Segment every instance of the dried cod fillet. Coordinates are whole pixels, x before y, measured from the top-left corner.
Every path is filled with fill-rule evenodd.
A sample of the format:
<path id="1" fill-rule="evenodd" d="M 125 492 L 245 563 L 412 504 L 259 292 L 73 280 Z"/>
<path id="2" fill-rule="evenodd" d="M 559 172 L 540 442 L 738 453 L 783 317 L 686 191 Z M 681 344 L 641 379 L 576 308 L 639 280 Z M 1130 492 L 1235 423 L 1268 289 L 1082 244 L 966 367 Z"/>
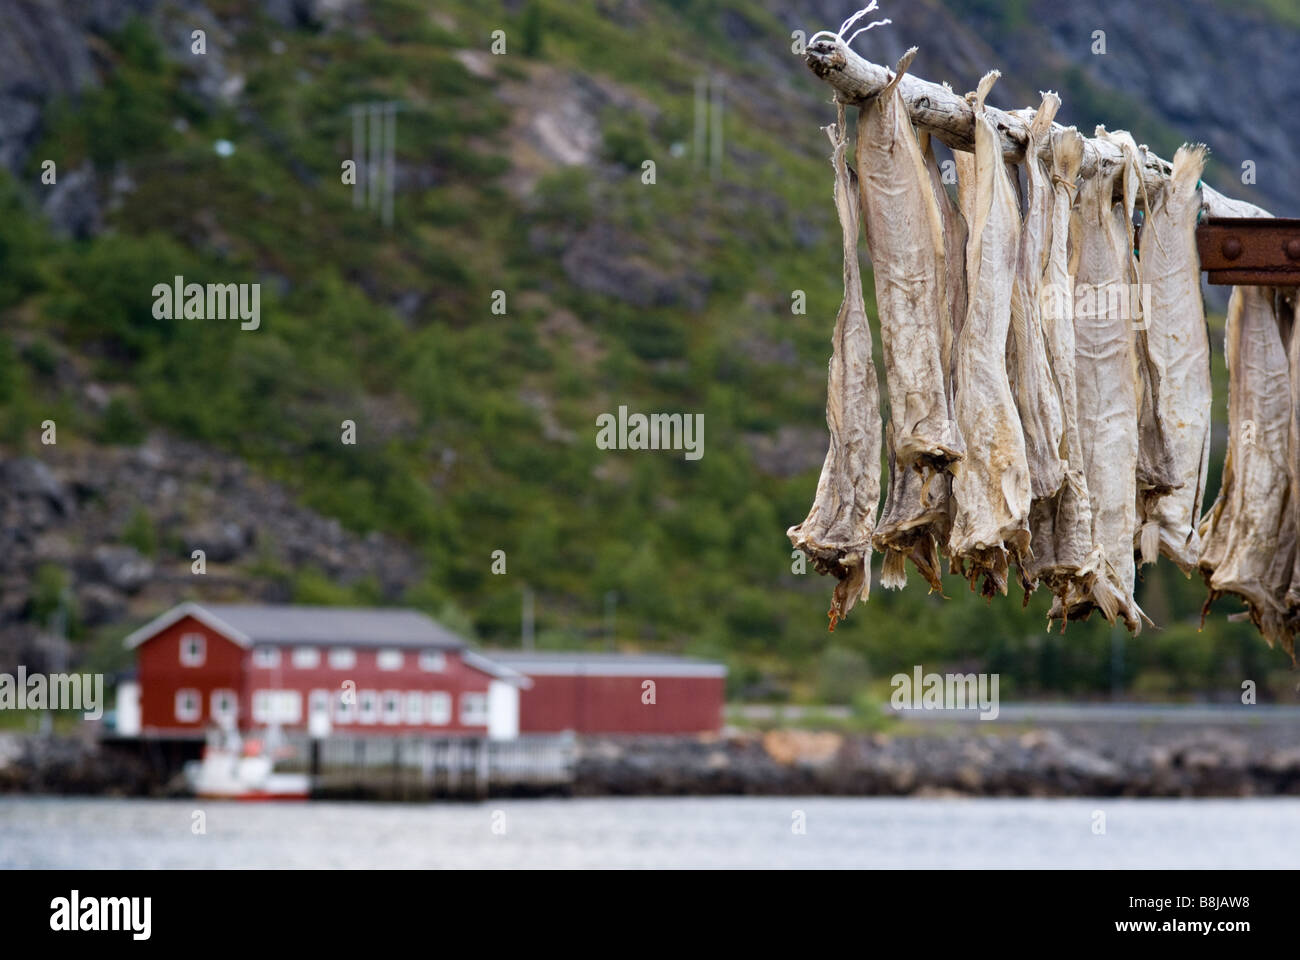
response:
<path id="1" fill-rule="evenodd" d="M 1054 192 L 1049 174 L 1039 155 L 1039 149 L 1049 135 L 1060 100 L 1054 93 L 1047 93 L 1029 123 L 1025 163 L 1028 186 L 1028 205 L 1022 228 L 1011 310 L 1011 338 L 1014 366 L 1008 371 L 1024 433 L 1034 499 L 1050 498 L 1059 490 L 1065 471 L 1061 456 L 1062 414 L 1044 342 L 1039 299 L 1051 228 Z"/>
<path id="2" fill-rule="evenodd" d="M 954 345 L 964 322 L 968 305 L 967 278 L 965 259 L 968 235 L 967 219 L 952 200 L 943 182 L 941 172 L 934 154 L 930 135 L 923 132 L 920 136 L 923 157 L 940 212 L 944 241 L 944 263 L 947 286 L 947 297 Z M 973 162 L 973 155 L 958 150 L 955 155 L 970 157 Z M 955 361 L 955 350 L 951 354 Z"/>
<path id="3" fill-rule="evenodd" d="M 966 444 L 966 459 L 953 467 L 954 517 L 948 552 L 955 568 L 967 574 L 972 587 L 982 577 L 984 596 L 1006 592 L 1008 560 L 1022 564 L 1029 547 L 1028 517 L 1031 495 L 1023 432 L 1006 374 L 1005 361 L 1020 225 L 1015 195 L 1003 165 L 999 136 L 984 110 L 985 97 L 999 75 L 996 71 L 985 75 L 971 99 L 975 114 L 975 151 L 976 171 L 967 258 L 970 303 L 957 347 L 956 406 L 958 425 Z"/>
<path id="4" fill-rule="evenodd" d="M 1050 238 L 1046 270 L 1040 296 L 1044 336 L 1062 414 L 1061 456 L 1065 463 L 1062 486 L 1052 498 L 1035 500 L 1031 507 L 1032 560 L 1028 565 L 1029 576 L 1043 581 L 1056 597 L 1054 608 L 1064 622 L 1063 610 L 1083 608 L 1092 597 L 1101 563 L 1101 552 L 1092 541 L 1092 519 L 1079 426 L 1073 306 L 1074 278 L 1070 269 L 1070 219 L 1083 152 L 1084 138 L 1072 127 L 1052 133 L 1051 181 L 1053 190 Z"/>
<path id="5" fill-rule="evenodd" d="M 1127 164 L 1103 161 L 1094 176 L 1083 180 L 1072 215 L 1070 231 L 1071 259 L 1076 279 L 1074 311 L 1076 396 L 1082 458 L 1091 510 L 1093 547 L 1099 550 L 1097 575 L 1090 594 L 1068 604 L 1059 598 L 1048 617 L 1084 620 L 1095 607 L 1112 623 L 1118 616 L 1129 630 L 1138 632 L 1142 614 L 1133 597 L 1135 575 L 1133 540 L 1136 523 L 1139 388 L 1132 325 L 1126 300 L 1132 265 L 1131 227 L 1132 201 L 1126 190 L 1124 203 L 1111 202 L 1117 179 L 1123 178 Z M 1114 295 L 1122 287 L 1124 298 Z"/>
<path id="6" fill-rule="evenodd" d="M 925 481 L 916 470 L 898 467 L 891 429 L 886 429 L 890 474 L 890 481 L 884 509 L 873 539 L 874 547 L 883 554 L 881 584 L 888 589 L 901 589 L 906 583 L 905 559 L 910 559 L 934 591 L 942 591 L 939 546 L 947 542 L 950 510 L 950 473 L 931 474 Z M 922 132 L 920 139 L 922 154 L 943 223 L 945 277 L 947 286 L 948 320 L 954 342 L 966 309 L 966 280 L 965 269 L 966 223 L 945 189 L 929 135 Z M 945 379 L 950 412 L 949 418 L 955 422 L 951 373 Z M 955 350 L 949 354 L 955 361 Z"/>
<path id="7" fill-rule="evenodd" d="M 972 152 L 957 150 L 952 152 L 957 179 L 958 209 L 969 231 L 973 218 L 975 192 L 976 170 L 975 156 Z M 972 273 L 972 267 L 970 259 L 970 249 L 968 244 L 964 259 L 968 289 Z"/>
<path id="8" fill-rule="evenodd" d="M 1198 187 L 1206 156 L 1205 146 L 1184 145 L 1175 153 L 1172 172 L 1147 214 L 1140 262 L 1142 281 L 1148 287 L 1150 315 L 1146 319 L 1146 345 L 1150 363 L 1157 371 L 1159 389 L 1152 412 L 1160 414 L 1161 424 L 1146 421 L 1147 407 L 1143 407 L 1142 444 L 1162 426 L 1167 428 L 1180 486 L 1160 498 L 1140 493 L 1138 542 L 1143 563 L 1154 563 L 1159 552 L 1172 559 L 1188 576 L 1197 565 L 1201 545 L 1197 529 L 1208 474 L 1212 399 L 1209 342 L 1200 285 L 1200 270 L 1195 234 L 1200 198 Z"/>
<path id="9" fill-rule="evenodd" d="M 1118 301 L 1127 305 L 1134 332 L 1133 345 L 1138 381 L 1138 457 L 1136 469 L 1140 514 L 1150 512 L 1159 500 L 1181 485 L 1171 427 L 1166 421 L 1162 393 L 1164 389 L 1162 382 L 1163 371 L 1156 361 L 1150 345 L 1150 318 L 1146 316 L 1147 300 L 1141 266 L 1136 258 L 1133 219 L 1134 204 L 1139 190 L 1144 190 L 1142 150 L 1127 131 L 1108 132 L 1102 127 L 1097 127 L 1097 138 L 1110 141 L 1121 149 L 1124 159 L 1122 180 L 1123 204 L 1115 207 L 1116 218 L 1122 220 L 1128 253 L 1129 273 L 1126 295 Z M 1161 237 L 1153 223 L 1148 231 L 1147 247 L 1163 248 Z M 1144 209 L 1151 209 L 1150 197 L 1144 197 Z"/>
<path id="10" fill-rule="evenodd" d="M 894 77 L 871 102 L 860 108 L 856 152 L 861 208 L 873 271 L 895 449 L 899 466 L 942 471 L 962 456 L 962 442 L 949 413 L 945 377 L 951 348 L 944 276 L 944 238 L 941 217 L 899 83 L 917 50 L 913 47 L 899 60 Z"/>
<path id="11" fill-rule="evenodd" d="M 1287 626 L 1285 596 L 1290 577 L 1279 575 L 1278 566 L 1291 566 L 1286 533 L 1292 471 L 1288 453 L 1293 411 L 1287 353 L 1279 330 L 1273 289 L 1238 285 L 1230 297 L 1227 322 L 1226 351 L 1229 374 L 1229 443 L 1219 495 L 1201 522 L 1202 551 L 1198 564 L 1210 590 L 1205 609 L 1221 594 L 1234 593 L 1246 601 L 1249 617 L 1271 646 L 1280 644 L 1294 658 L 1293 636 Z M 1289 547 L 1294 551 L 1294 525 L 1292 521 Z"/>
<path id="12" fill-rule="evenodd" d="M 844 295 L 836 320 L 828 378 L 827 421 L 830 432 L 830 443 L 811 510 L 803 522 L 786 531 L 793 545 L 806 554 L 819 572 L 837 577 L 829 613 L 831 628 L 851 610 L 859 597 L 869 595 L 871 540 L 880 494 L 881 427 L 878 375 L 872 359 L 872 339 L 863 297 L 857 248 L 859 223 L 858 210 L 846 163 L 847 135 L 843 105 L 839 105 L 837 123 L 826 129 L 833 145 L 834 197 L 842 231 Z"/>
<path id="13" fill-rule="evenodd" d="M 907 582 L 905 561 L 910 560 L 934 591 L 942 590 L 939 548 L 949 524 L 950 479 L 947 474 L 932 474 L 927 478 L 913 468 L 899 468 L 892 440 L 892 425 L 886 425 L 886 435 L 890 480 L 884 509 L 872 543 L 882 554 L 881 585 L 888 589 L 901 589 Z"/>
<path id="14" fill-rule="evenodd" d="M 1297 540 L 1288 590 L 1285 596 L 1287 610 L 1288 628 L 1293 638 L 1300 630 L 1300 290 L 1293 290 L 1290 308 L 1290 327 L 1288 339 L 1289 376 L 1291 395 L 1291 417 L 1289 437 L 1290 494 L 1291 498 L 1290 521 L 1290 531 Z M 1289 649 L 1294 658 L 1294 642 Z"/>

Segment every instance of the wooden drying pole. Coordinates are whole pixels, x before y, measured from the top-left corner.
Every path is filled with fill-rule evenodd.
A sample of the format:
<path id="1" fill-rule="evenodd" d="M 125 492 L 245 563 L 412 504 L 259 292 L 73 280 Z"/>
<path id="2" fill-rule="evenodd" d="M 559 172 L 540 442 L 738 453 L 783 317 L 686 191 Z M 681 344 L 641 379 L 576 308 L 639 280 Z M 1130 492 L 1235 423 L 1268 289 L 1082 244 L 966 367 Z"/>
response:
<path id="1" fill-rule="evenodd" d="M 974 112 L 968 101 L 949 87 L 906 74 L 898 85 L 914 125 L 926 130 L 954 150 L 974 152 Z M 875 97 L 893 75 L 890 69 L 868 61 L 851 50 L 842 38 L 824 33 L 813 38 L 806 48 L 805 61 L 814 73 L 830 85 L 840 101 L 854 106 Z M 1024 160 L 1028 124 L 1015 114 L 989 106 L 986 113 L 1000 135 L 1005 160 L 1018 163 Z M 1210 217 L 1243 218 L 1272 217 L 1268 211 L 1247 202 L 1234 200 L 1203 184 L 1203 199 Z M 1104 140 L 1085 137 L 1081 176 L 1093 176 L 1101 163 L 1121 163 L 1124 159 L 1120 147 Z M 1143 149 L 1143 178 L 1148 191 L 1154 193 L 1172 170 L 1172 164 Z M 1060 124 L 1053 124 L 1053 131 L 1066 129 Z"/>

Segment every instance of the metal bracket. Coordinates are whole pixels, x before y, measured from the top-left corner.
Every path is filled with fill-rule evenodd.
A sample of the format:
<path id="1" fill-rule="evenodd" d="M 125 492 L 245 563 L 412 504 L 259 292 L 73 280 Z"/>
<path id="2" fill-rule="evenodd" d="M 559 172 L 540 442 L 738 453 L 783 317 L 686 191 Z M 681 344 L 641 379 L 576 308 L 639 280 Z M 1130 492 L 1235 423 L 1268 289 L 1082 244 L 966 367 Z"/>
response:
<path id="1" fill-rule="evenodd" d="M 1196 228 L 1196 238 L 1201 269 L 1207 272 L 1209 284 L 1228 285 L 1300 286 L 1300 219 L 1268 218 L 1208 218 Z"/>

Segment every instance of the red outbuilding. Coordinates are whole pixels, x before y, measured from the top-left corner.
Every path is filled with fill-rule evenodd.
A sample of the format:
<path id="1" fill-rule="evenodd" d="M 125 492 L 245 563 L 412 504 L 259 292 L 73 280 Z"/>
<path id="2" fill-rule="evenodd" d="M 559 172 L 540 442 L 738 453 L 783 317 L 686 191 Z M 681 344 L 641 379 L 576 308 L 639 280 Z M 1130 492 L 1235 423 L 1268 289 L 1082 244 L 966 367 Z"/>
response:
<path id="1" fill-rule="evenodd" d="M 530 688 L 520 691 L 520 732 L 525 733 L 548 733 L 569 730 L 586 734 L 693 734 L 718 731 L 723 723 L 726 668 L 722 664 L 681 657 L 606 653 L 492 651 L 493 661 L 532 680 Z"/>
<path id="2" fill-rule="evenodd" d="M 119 733 L 202 734 L 209 725 L 231 724 L 243 730 L 275 724 L 287 730 L 304 729 L 319 737 L 332 733 L 442 733 L 511 738 L 518 734 L 518 691 L 528 680 L 468 649 L 463 640 L 415 610 L 183 603 L 130 634 L 124 642 L 137 652 L 136 704 L 131 704 L 132 690 L 119 691 Z"/>

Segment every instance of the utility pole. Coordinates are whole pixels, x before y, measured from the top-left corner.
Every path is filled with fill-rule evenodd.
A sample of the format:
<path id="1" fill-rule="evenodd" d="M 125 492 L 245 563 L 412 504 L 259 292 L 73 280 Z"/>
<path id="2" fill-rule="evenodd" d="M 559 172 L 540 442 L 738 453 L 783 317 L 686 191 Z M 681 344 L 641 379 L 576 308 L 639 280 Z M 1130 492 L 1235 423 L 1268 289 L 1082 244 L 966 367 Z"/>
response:
<path id="1" fill-rule="evenodd" d="M 377 211 L 385 228 L 392 225 L 394 212 L 396 116 L 401 104 L 395 101 L 352 104 L 349 109 L 352 119 L 352 159 L 356 166 L 356 181 L 353 185 L 353 206 Z"/>
<path id="2" fill-rule="evenodd" d="M 365 126 L 365 108 L 361 105 L 353 105 L 350 109 L 353 121 L 353 146 L 351 158 L 356 167 L 356 181 L 353 185 L 353 205 L 356 209 L 364 206 L 365 198 L 361 189 L 359 189 L 360 184 L 362 155 Z"/>
<path id="3" fill-rule="evenodd" d="M 712 107 L 711 111 L 712 133 L 710 152 L 711 166 L 710 174 L 712 179 L 716 180 L 720 178 L 723 158 L 723 120 L 724 92 L 723 79 L 721 75 L 715 75 L 712 79 Z"/>
<path id="4" fill-rule="evenodd" d="M 523 592 L 522 617 L 522 649 L 530 651 L 534 649 L 534 594 L 532 588 L 524 585 Z"/>
<path id="5" fill-rule="evenodd" d="M 617 593 L 611 589 L 604 594 L 605 610 L 605 631 L 607 648 L 611 651 L 615 651 L 615 620 L 617 600 Z"/>
<path id="6" fill-rule="evenodd" d="M 719 75 L 700 75 L 695 80 L 695 100 L 693 166 L 698 170 L 704 167 L 706 155 L 709 161 L 711 179 L 717 179 L 721 172 L 723 152 L 724 79 Z"/>
<path id="7" fill-rule="evenodd" d="M 391 227 L 393 218 L 394 179 L 395 173 L 396 102 L 385 103 L 384 156 L 384 190 L 382 210 L 382 221 L 385 227 Z"/>
<path id="8" fill-rule="evenodd" d="M 708 83 L 708 76 L 701 75 L 696 78 L 695 85 L 695 111 L 693 165 L 697 170 L 703 167 L 707 146 Z"/>

